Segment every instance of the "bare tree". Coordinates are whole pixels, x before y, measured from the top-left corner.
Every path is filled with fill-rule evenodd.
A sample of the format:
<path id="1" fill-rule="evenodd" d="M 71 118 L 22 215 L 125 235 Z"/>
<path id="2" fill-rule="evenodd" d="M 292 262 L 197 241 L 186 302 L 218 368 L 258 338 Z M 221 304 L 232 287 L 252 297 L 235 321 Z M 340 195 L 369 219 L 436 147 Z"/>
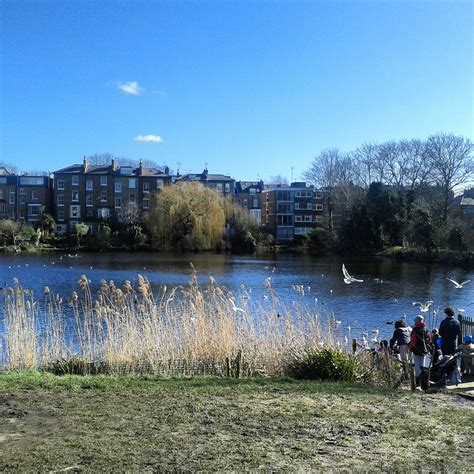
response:
<path id="1" fill-rule="evenodd" d="M 326 204 L 326 211 L 328 215 L 329 231 L 334 232 L 334 221 L 333 217 L 336 201 L 342 198 L 343 200 L 350 201 L 352 194 L 350 191 L 353 189 L 352 182 L 354 175 L 353 162 L 350 155 L 341 153 L 339 149 L 333 149 L 323 150 L 319 155 L 314 158 L 310 167 L 303 175 L 306 181 L 322 191 Z"/>
<path id="2" fill-rule="evenodd" d="M 371 183 L 377 180 L 378 173 L 376 163 L 378 159 L 377 156 L 379 152 L 379 146 L 374 144 L 367 143 L 359 147 L 351 154 L 353 163 L 353 170 L 356 182 L 358 184 L 367 190 Z"/>
<path id="3" fill-rule="evenodd" d="M 430 175 L 431 183 L 438 188 L 439 193 L 441 216 L 442 221 L 446 223 L 448 218 L 448 210 L 455 191 L 465 184 L 474 179 L 474 161 L 473 154 L 474 148 L 472 143 L 468 139 L 450 134 L 439 133 L 428 138 L 426 152 L 430 170 Z"/>
<path id="4" fill-rule="evenodd" d="M 271 176 L 268 180 L 269 183 L 279 185 L 288 185 L 289 183 L 288 178 L 285 177 L 280 174 L 279 175 Z"/>

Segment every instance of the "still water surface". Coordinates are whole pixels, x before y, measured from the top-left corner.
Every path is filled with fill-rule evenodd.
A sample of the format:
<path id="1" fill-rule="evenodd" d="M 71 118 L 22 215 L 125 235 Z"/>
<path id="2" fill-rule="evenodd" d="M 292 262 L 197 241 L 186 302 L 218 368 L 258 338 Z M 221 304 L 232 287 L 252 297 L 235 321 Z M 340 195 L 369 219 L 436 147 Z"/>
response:
<path id="1" fill-rule="evenodd" d="M 0 283 L 4 286 L 12 285 L 13 278 L 17 278 L 24 288 L 32 289 L 37 296 L 41 295 L 45 285 L 65 299 L 76 289 L 79 277 L 84 274 L 90 279 L 92 288 L 97 289 L 101 279 L 112 280 L 118 285 L 126 280 L 135 281 L 138 273 L 146 276 L 153 285 L 175 286 L 189 282 L 192 261 L 198 275 L 198 282 L 205 285 L 211 275 L 218 283 L 238 292 L 243 284 L 255 301 L 262 300 L 267 292 L 264 285 L 265 279 L 271 277 L 273 286 L 280 298 L 289 301 L 296 300 L 311 307 L 316 311 L 342 321 L 341 328 L 351 325 L 355 333 L 378 328 L 383 336 L 389 336 L 394 328 L 385 322 L 395 320 L 405 315 L 410 322 L 419 312 L 412 302 L 434 300 L 433 310 L 439 309 L 439 316 L 433 316 L 432 310 L 424 315 L 433 323 L 439 324 L 442 317 L 442 309 L 448 305 L 463 309 L 466 315 L 474 315 L 474 271 L 409 262 L 399 262 L 382 258 L 313 257 L 287 254 L 243 257 L 221 254 L 195 254 L 179 255 L 117 252 L 113 253 L 82 253 L 75 257 L 57 254 L 29 255 L 0 255 Z M 346 285 L 343 281 L 341 269 L 343 261 L 351 274 L 365 282 Z M 473 280 L 462 289 L 457 289 L 446 278 L 452 278 L 458 281 Z M 293 285 L 304 285 L 304 297 L 294 291 Z"/>

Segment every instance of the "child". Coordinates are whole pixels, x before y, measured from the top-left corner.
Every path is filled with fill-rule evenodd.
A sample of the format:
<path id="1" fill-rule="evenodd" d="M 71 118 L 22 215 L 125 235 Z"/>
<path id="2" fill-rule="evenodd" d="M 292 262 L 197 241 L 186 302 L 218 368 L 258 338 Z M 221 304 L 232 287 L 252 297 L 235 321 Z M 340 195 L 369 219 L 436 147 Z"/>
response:
<path id="1" fill-rule="evenodd" d="M 463 339 L 463 344 L 461 344 L 461 350 L 462 358 L 464 369 L 464 375 L 470 375 L 474 374 L 474 347 L 473 338 L 470 336 L 465 336 Z"/>

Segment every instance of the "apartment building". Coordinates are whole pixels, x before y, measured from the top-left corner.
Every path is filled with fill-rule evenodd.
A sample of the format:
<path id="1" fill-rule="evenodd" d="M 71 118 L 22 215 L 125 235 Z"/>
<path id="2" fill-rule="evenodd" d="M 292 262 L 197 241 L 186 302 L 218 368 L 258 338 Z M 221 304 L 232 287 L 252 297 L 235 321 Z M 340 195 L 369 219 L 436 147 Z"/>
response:
<path id="1" fill-rule="evenodd" d="M 261 225 L 262 219 L 262 212 L 260 195 L 264 188 L 264 184 L 262 180 L 258 181 L 239 181 L 235 182 L 235 188 L 234 201 L 241 205 L 244 208 L 248 210 L 258 224 Z"/>
<path id="2" fill-rule="evenodd" d="M 51 178 L 47 176 L 26 175 L 18 175 L 11 173 L 6 167 L 0 167 L 0 219 L 9 219 L 16 220 L 33 224 L 38 221 L 42 211 L 51 212 L 52 204 L 52 182 Z"/>
<path id="3" fill-rule="evenodd" d="M 293 240 L 295 235 L 300 235 L 310 231 L 314 226 L 313 208 L 314 198 L 314 191 L 313 187 L 309 187 L 303 182 L 295 182 L 290 185 L 279 185 L 274 188 L 264 189 L 261 194 L 262 198 L 262 225 L 266 231 L 274 235 L 277 242 L 282 244 L 287 243 Z"/>
<path id="4" fill-rule="evenodd" d="M 193 174 L 193 173 L 176 176 L 176 182 L 195 182 L 217 191 L 225 196 L 233 196 L 235 193 L 235 180 L 229 176 L 220 174 L 210 174 L 206 166 L 202 173 Z"/>
<path id="5" fill-rule="evenodd" d="M 124 216 L 131 210 L 135 210 L 139 213 L 148 213 L 151 193 L 160 189 L 171 181 L 168 168 L 164 171 L 153 168 L 144 167 L 142 161 L 138 167 L 128 166 L 119 166 L 114 158 L 109 165 L 90 165 L 85 157 L 82 164 L 75 164 L 54 172 L 54 217 L 57 225 L 56 232 L 62 234 L 74 231 L 76 223 L 85 223 L 89 228 L 91 233 L 97 231 L 104 222 L 120 225 L 124 222 Z"/>

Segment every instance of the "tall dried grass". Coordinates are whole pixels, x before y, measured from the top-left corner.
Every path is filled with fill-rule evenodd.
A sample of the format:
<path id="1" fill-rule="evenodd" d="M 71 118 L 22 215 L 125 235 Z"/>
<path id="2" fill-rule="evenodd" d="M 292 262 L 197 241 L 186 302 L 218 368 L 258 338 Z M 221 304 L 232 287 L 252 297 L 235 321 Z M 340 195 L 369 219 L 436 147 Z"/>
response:
<path id="1" fill-rule="evenodd" d="M 169 289 L 165 287 L 154 288 L 145 277 L 139 275 L 135 286 L 129 280 L 119 287 L 112 281 L 101 281 L 99 290 L 94 294 L 86 275 L 80 278 L 77 289 L 66 303 L 46 286 L 42 298 L 36 299 L 31 291 L 22 288 L 18 281 L 10 288 L 4 289 L 4 350 L 3 359 L 7 369 L 43 369 L 73 358 L 92 371 L 100 366 L 106 373 L 168 373 L 176 361 L 180 361 L 183 373 L 223 373 L 239 351 L 243 354 L 242 373 L 249 376 L 260 374 L 275 376 L 283 375 L 286 361 L 310 347 L 340 347 L 334 330 L 336 326 L 296 300 L 288 304 L 282 302 L 272 287 L 271 278 L 265 281 L 266 300 L 255 301 L 244 286 L 235 294 L 227 288 L 218 286 L 212 277 L 206 287 L 199 286 L 194 272 L 188 285 Z"/>

